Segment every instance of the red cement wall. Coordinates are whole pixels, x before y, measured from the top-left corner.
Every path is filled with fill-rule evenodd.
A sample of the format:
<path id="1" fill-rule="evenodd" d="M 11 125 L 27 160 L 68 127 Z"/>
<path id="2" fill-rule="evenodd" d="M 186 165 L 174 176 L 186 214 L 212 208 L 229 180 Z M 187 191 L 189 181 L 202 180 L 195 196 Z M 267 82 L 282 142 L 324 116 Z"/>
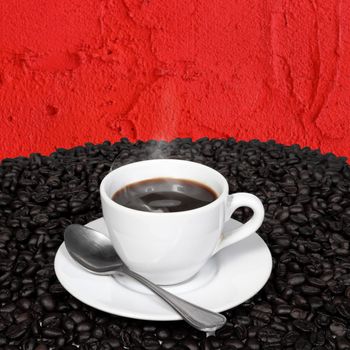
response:
<path id="1" fill-rule="evenodd" d="M 272 138 L 287 144 L 296 143 L 350 157 L 350 0 L 295 0 L 291 1 L 259 0 L 226 1 L 218 0 L 175 0 L 63 0 L 57 1 L 17 0 L 0 1 L 0 119 L 1 123 L 0 158 L 39 152 L 48 153 L 59 147 L 69 147 L 89 141 L 118 140 L 121 136 L 137 139 L 210 136 L 219 137 L 234 136 L 239 139 L 258 138 L 264 140 Z"/>

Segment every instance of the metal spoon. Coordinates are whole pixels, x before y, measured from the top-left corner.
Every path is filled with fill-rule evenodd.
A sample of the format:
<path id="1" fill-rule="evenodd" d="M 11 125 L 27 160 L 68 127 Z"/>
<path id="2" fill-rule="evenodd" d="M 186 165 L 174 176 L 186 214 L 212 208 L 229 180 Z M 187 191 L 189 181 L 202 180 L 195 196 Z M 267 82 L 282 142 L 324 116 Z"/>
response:
<path id="1" fill-rule="evenodd" d="M 135 279 L 158 295 L 183 317 L 182 319 L 198 330 L 206 332 L 214 332 L 226 324 L 226 318 L 222 315 L 192 304 L 172 294 L 151 282 L 140 275 L 128 269 L 117 254 L 110 241 L 105 235 L 88 227 L 76 224 L 72 224 L 65 229 L 64 238 L 66 247 L 70 255 L 80 264 L 86 269 L 96 274 L 103 275 L 111 275 L 117 273 L 123 273 Z"/>

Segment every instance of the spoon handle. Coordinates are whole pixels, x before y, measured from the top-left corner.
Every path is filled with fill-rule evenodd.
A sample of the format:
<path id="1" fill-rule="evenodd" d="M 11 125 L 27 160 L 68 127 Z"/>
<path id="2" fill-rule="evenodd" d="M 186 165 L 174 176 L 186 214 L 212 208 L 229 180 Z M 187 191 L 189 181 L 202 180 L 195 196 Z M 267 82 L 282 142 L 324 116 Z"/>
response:
<path id="1" fill-rule="evenodd" d="M 207 332 L 211 332 L 216 330 L 220 328 L 225 325 L 226 321 L 225 316 L 218 313 L 207 310 L 201 307 L 197 306 L 182 299 L 172 294 L 148 280 L 142 276 L 126 268 L 122 268 L 122 272 L 135 279 L 145 286 L 151 290 L 165 301 L 182 316 L 183 320 L 185 321 L 195 328 L 201 331 Z"/>

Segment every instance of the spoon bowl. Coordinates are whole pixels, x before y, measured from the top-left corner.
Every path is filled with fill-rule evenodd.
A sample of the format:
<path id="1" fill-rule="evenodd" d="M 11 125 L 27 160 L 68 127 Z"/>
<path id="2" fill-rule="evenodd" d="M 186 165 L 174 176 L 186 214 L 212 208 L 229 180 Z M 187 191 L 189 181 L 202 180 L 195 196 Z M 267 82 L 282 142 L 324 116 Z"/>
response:
<path id="1" fill-rule="evenodd" d="M 123 263 L 113 247 L 109 239 L 103 234 L 88 227 L 76 224 L 72 224 L 65 229 L 64 236 L 65 244 L 71 256 L 86 269 L 94 273 L 104 275 L 109 275 L 123 266 Z"/>

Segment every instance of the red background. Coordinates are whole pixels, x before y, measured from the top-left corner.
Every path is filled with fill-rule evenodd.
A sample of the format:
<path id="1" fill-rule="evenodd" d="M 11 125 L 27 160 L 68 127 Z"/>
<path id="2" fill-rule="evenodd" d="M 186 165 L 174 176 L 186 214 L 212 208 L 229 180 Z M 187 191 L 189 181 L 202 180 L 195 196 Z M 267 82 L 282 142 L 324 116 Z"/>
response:
<path id="1" fill-rule="evenodd" d="M 175 137 L 222 137 L 233 136 L 239 139 L 273 139 L 286 144 L 297 143 L 341 155 L 350 156 L 349 104 L 350 100 L 350 2 L 345 0 L 297 0 L 293 1 L 259 0 L 226 1 L 218 0 L 191 1 L 187 0 L 59 0 L 8 0 L 0 2 L 0 115 L 1 123 L 0 158 L 27 154 L 34 152 L 50 153 L 57 147 L 69 147 L 87 142 L 114 141 L 123 136 L 133 139 L 171 139 Z"/>

